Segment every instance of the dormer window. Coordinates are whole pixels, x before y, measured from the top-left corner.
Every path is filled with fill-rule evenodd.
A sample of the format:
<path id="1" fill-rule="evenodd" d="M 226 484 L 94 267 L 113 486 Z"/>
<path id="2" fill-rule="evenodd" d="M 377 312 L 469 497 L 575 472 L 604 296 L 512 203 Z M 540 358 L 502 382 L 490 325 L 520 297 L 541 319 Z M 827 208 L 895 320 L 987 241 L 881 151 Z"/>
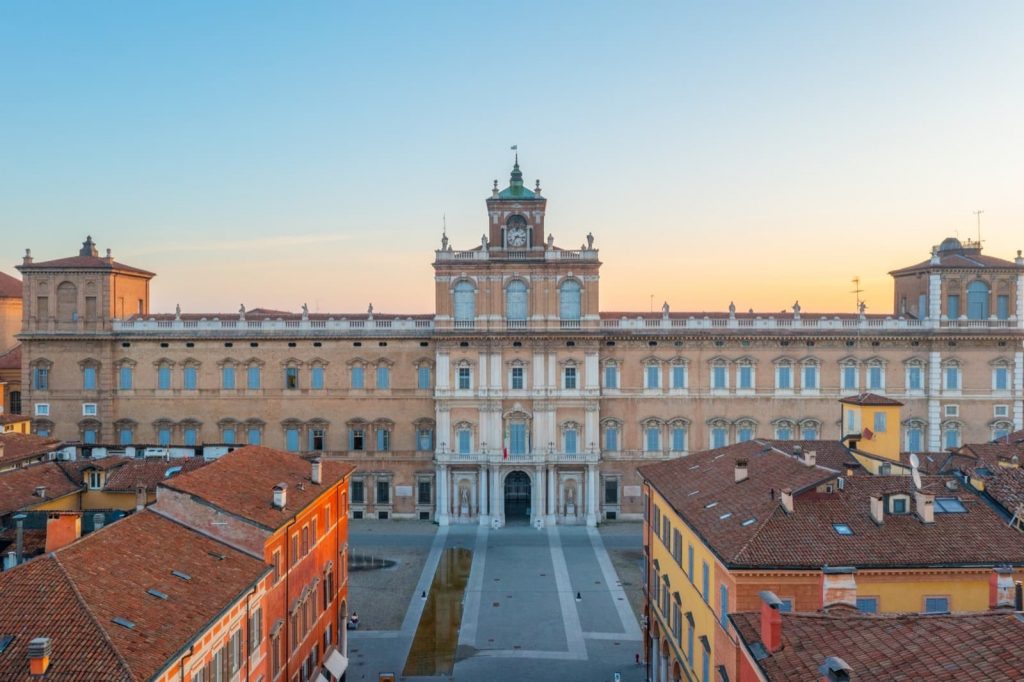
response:
<path id="1" fill-rule="evenodd" d="M 889 498 L 889 513 L 894 514 L 907 514 L 909 509 L 909 496 L 903 495 L 891 495 Z"/>

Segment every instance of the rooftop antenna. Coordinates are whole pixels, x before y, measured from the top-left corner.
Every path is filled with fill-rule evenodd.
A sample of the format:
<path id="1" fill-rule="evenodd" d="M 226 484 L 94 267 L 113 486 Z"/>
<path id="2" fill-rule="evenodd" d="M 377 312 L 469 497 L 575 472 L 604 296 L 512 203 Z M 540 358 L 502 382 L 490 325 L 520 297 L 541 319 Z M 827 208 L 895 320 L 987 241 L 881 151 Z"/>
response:
<path id="1" fill-rule="evenodd" d="M 920 460 L 917 454 L 911 452 L 909 459 L 912 471 L 912 479 L 916 490 L 920 491 L 922 486 L 920 473 L 919 470 Z"/>
<path id="2" fill-rule="evenodd" d="M 976 210 L 972 212 L 976 216 L 977 224 L 977 235 L 978 246 L 980 247 L 982 242 L 981 237 L 981 215 L 986 211 L 982 210 Z"/>
<path id="3" fill-rule="evenodd" d="M 854 293 L 855 297 L 856 309 L 858 313 L 861 312 L 862 302 L 861 295 L 864 291 L 860 286 L 860 280 L 859 276 L 855 276 L 851 281 L 855 288 L 849 293 Z"/>

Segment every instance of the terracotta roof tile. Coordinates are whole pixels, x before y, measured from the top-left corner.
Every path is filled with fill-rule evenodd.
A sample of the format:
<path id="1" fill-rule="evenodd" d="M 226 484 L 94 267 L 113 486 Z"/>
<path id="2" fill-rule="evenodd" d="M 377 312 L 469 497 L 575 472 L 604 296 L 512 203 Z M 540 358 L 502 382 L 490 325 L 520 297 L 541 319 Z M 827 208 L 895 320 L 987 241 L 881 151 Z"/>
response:
<path id="1" fill-rule="evenodd" d="M 268 567 L 261 561 L 162 517 L 146 509 L 88 535 L 56 553 L 57 558 L 106 635 L 130 668 L 133 678 L 145 681 L 156 675 L 175 654 L 268 571 Z M 115 617 L 124 618 L 136 624 L 132 630 L 112 622 Z M 148 588 L 155 588 L 169 597 L 165 600 L 149 595 Z M 174 576 L 171 571 L 179 571 L 191 577 L 188 581 Z M 87 647 L 78 653 L 83 657 L 90 655 Z"/>
<path id="2" fill-rule="evenodd" d="M 115 260 L 109 261 L 105 258 L 97 256 L 79 256 L 30 263 L 17 266 L 18 271 L 46 269 L 93 269 L 117 271 L 131 273 L 151 277 L 156 275 L 152 272 L 126 265 Z"/>
<path id="3" fill-rule="evenodd" d="M 159 486 L 194 495 L 227 512 L 255 522 L 269 529 L 279 528 L 333 484 L 355 469 L 353 465 L 323 459 L 323 482 L 319 485 L 311 484 L 311 462 L 294 454 L 259 446 L 246 446 L 234 451 L 195 471 L 181 474 Z M 282 482 L 288 484 L 286 509 L 277 509 L 272 506 L 273 487 Z"/>
<path id="4" fill-rule="evenodd" d="M 22 299 L 22 280 L 0 271 L 0 298 L 13 298 Z"/>
<path id="5" fill-rule="evenodd" d="M 914 265 L 891 271 L 889 274 L 895 276 L 933 269 L 954 268 L 1005 268 L 1018 269 L 1017 265 L 1013 262 L 998 258 L 977 253 L 960 254 L 956 253 L 940 254 L 940 261 L 939 265 L 933 265 L 930 258 Z"/>
<path id="6" fill-rule="evenodd" d="M 139 486 L 143 486 L 150 492 L 155 491 L 158 484 L 184 472 L 193 471 L 210 463 L 202 457 L 193 457 L 188 458 L 165 460 L 161 458 L 130 459 L 114 469 L 107 477 L 104 490 L 110 492 L 134 492 Z"/>
<path id="7" fill-rule="evenodd" d="M 30 421 L 31 417 L 27 415 L 4 413 L 0 415 L 0 425 L 2 425 Z"/>
<path id="8" fill-rule="evenodd" d="M 21 369 L 21 359 L 22 355 L 21 344 L 18 344 L 0 356 L 0 369 Z"/>
<path id="9" fill-rule="evenodd" d="M 839 441 L 823 440 L 790 440 L 758 439 L 784 452 L 797 456 L 797 446 L 803 452 L 815 451 L 816 455 L 816 461 L 818 465 L 841 472 L 849 468 L 860 469 L 860 464 L 845 445 Z"/>
<path id="10" fill-rule="evenodd" d="M 894 399 L 867 392 L 863 392 L 852 396 L 844 397 L 839 400 L 840 403 L 863 406 L 901 406 L 904 404 Z"/>
<path id="11" fill-rule="evenodd" d="M 992 480 L 986 482 L 985 489 L 986 493 L 1010 514 L 1014 513 L 1019 505 L 1024 504 L 1024 469 L 1016 468 L 1006 468 L 1000 470 Z"/>
<path id="12" fill-rule="evenodd" d="M 1017 644 L 1024 635 L 1024 623 L 1014 614 L 1003 611 L 973 614 L 929 615 L 912 614 L 886 615 L 862 614 L 845 609 L 836 609 L 826 613 L 782 613 L 782 649 L 761 660 L 758 664 L 769 680 L 800 682 L 823 679 L 819 668 L 827 657 L 839 656 L 851 667 L 853 680 L 976 680 L 997 681 L 1020 680 L 1024 664 L 1024 649 Z M 760 642 L 760 613 L 740 613 L 729 616 L 747 646 Z"/>
<path id="13" fill-rule="evenodd" d="M 0 456 L 0 466 L 8 465 L 39 456 L 59 449 L 62 441 L 32 434 L 23 434 L 14 432 L 0 433 L 0 442 L 3 446 Z"/>
<path id="14" fill-rule="evenodd" d="M 78 594 L 71 579 L 53 555 L 40 557 L 26 564 L 0 574 L 0 635 L 14 635 L 14 639 L 0 657 L 0 680 L 25 681 L 41 679 L 29 675 L 27 650 L 29 642 L 35 637 L 44 636 L 51 638 L 52 646 L 50 669 L 46 679 L 58 682 L 116 682 L 132 680 L 127 668 Z"/>
<path id="15" fill-rule="evenodd" d="M 73 481 L 56 462 L 46 462 L 6 472 L 0 474 L 0 516 L 24 509 L 31 506 L 69 494 L 81 489 L 81 483 Z M 34 495 L 38 486 L 45 487 L 45 498 Z"/>

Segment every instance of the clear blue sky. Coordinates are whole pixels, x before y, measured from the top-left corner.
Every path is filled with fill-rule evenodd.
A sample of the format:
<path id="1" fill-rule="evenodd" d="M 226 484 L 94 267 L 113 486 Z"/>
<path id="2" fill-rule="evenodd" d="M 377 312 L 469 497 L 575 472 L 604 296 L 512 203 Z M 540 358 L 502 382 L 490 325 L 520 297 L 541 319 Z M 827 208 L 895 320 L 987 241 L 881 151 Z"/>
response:
<path id="1" fill-rule="evenodd" d="M 239 304 L 342 311 L 421 312 L 432 310 L 431 260 L 445 212 L 455 248 L 475 246 L 487 226 L 483 202 L 495 177 L 506 183 L 514 143 L 529 183 L 539 177 L 549 200 L 549 229 L 563 246 L 577 246 L 591 230 L 603 252 L 602 308 L 642 310 L 667 299 L 674 309 L 783 308 L 799 297 L 804 310 L 853 309 L 849 278 L 861 275 L 872 312 L 892 308 L 886 270 L 920 261 L 946 235 L 974 236 L 973 210 L 982 208 L 987 253 L 1010 259 L 1024 243 L 1024 2 L 754 2 L 734 3 L 518 2 L 32 2 L 0 3 L 0 230 L 8 273 L 28 246 L 39 259 L 73 255 L 87 232 L 124 262 L 159 272 L 153 288 L 156 309 L 235 310 Z"/>

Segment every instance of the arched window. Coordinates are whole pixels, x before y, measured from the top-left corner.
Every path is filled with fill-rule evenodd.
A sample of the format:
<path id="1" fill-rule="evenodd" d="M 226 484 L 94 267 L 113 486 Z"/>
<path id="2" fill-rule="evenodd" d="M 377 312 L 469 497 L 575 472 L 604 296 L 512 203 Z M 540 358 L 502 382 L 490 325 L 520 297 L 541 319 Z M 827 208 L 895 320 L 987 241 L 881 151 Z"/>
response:
<path id="1" fill-rule="evenodd" d="M 580 320 L 581 316 L 581 287 L 578 281 L 572 280 L 567 280 L 560 286 L 559 297 L 559 315 L 561 320 L 574 321 Z"/>
<path id="2" fill-rule="evenodd" d="M 470 282 L 464 280 L 457 283 L 454 288 L 454 318 L 456 322 L 473 322 L 476 316 L 475 305 L 475 286 Z"/>
<path id="3" fill-rule="evenodd" d="M 65 281 L 58 286 L 56 291 L 57 295 L 57 320 L 61 322 L 69 322 L 77 320 L 77 289 L 75 285 L 70 282 Z"/>
<path id="4" fill-rule="evenodd" d="M 527 287 L 524 281 L 518 280 L 513 280 L 506 286 L 506 318 L 511 321 L 525 321 L 527 317 Z"/>
<path id="5" fill-rule="evenodd" d="M 986 283 L 977 279 L 967 286 L 967 318 L 973 320 L 981 320 L 988 319 L 989 315 L 989 289 Z"/>
<path id="6" fill-rule="evenodd" d="M 924 450 L 924 438 L 926 423 L 921 420 L 908 420 L 905 424 L 905 439 L 904 437 L 905 449 L 910 452 L 918 453 Z"/>

